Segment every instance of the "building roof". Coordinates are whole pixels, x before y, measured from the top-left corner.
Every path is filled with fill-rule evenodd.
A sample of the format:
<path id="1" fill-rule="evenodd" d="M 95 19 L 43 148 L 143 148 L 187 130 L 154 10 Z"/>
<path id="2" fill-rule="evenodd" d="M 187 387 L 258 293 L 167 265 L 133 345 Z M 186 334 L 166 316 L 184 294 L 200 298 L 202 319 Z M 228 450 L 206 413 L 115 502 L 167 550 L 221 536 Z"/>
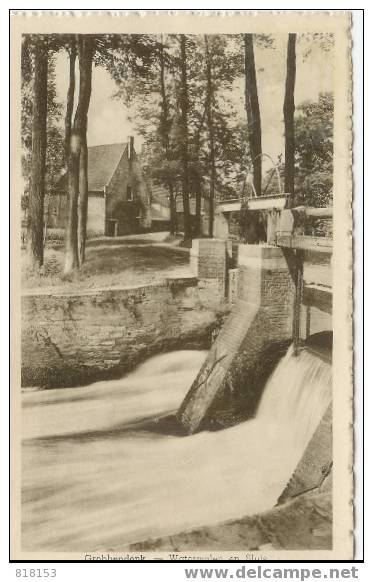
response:
<path id="1" fill-rule="evenodd" d="M 115 171 L 124 152 L 127 147 L 127 143 L 119 143 L 88 147 L 88 178 L 89 190 L 102 190 L 110 181 Z"/>
<path id="2" fill-rule="evenodd" d="M 127 143 L 115 143 L 113 144 L 108 144 L 88 147 L 88 179 L 89 191 L 102 191 L 109 182 L 115 171 L 123 154 L 127 149 Z M 58 182 L 57 185 L 57 189 L 65 190 L 67 185 L 67 174 L 64 174 Z"/>

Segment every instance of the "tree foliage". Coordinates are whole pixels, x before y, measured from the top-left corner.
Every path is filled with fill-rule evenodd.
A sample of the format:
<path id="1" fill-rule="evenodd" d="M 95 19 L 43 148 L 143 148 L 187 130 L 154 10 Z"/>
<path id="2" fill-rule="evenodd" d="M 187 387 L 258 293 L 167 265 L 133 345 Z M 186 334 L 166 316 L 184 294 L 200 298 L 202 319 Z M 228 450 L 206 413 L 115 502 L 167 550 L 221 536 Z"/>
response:
<path id="1" fill-rule="evenodd" d="M 122 77 L 117 73 L 115 77 L 119 86 L 115 96 L 131 108 L 131 118 L 139 134 L 143 136 L 146 143 L 147 165 L 152 176 L 165 183 L 171 178 L 178 184 L 181 176 L 180 133 L 180 57 L 176 35 L 164 35 L 162 39 L 157 37 L 158 45 L 154 45 L 154 54 L 152 66 L 143 71 L 143 76 L 137 70 Z M 230 98 L 234 80 L 239 76 L 243 69 L 243 54 L 239 53 L 233 39 L 225 35 L 209 35 L 212 74 L 211 85 L 212 100 L 211 105 L 214 121 L 215 135 L 216 165 L 220 187 L 224 188 L 229 166 L 235 165 L 238 159 L 237 140 L 234 129 L 237 123 L 236 112 Z M 206 175 L 209 157 L 207 118 L 206 58 L 204 38 L 194 35 L 186 35 L 186 53 L 188 61 L 188 94 L 189 100 L 188 121 L 189 170 L 191 177 L 191 192 L 195 189 L 196 181 Z M 168 117 L 164 120 L 159 72 L 160 63 L 159 54 L 159 46 L 163 47 L 166 68 L 165 75 L 165 87 L 168 103 Z M 165 132 L 169 135 L 171 155 L 167 160 L 161 146 Z"/>
<path id="2" fill-rule="evenodd" d="M 37 42 L 42 43 L 48 54 L 46 153 L 45 184 L 47 194 L 52 190 L 71 157 L 68 145 L 75 121 L 73 113 L 75 82 L 75 59 L 81 68 L 83 57 L 78 48 L 82 36 L 89 45 L 91 54 L 87 70 L 91 76 L 92 65 L 105 68 L 115 81 L 117 88 L 115 96 L 129 108 L 136 131 L 142 136 L 145 144 L 143 160 L 149 179 L 168 188 L 171 216 L 171 232 L 176 230 L 176 199 L 182 197 L 186 217 L 191 196 L 196 199 L 196 215 L 200 214 L 204 198 L 209 198 L 210 236 L 213 231 L 213 217 L 215 202 L 222 196 L 238 197 L 242 194 L 245 176 L 252 171 L 255 187 L 257 193 L 278 193 L 278 180 L 294 186 L 295 204 L 326 205 L 331 199 L 333 160 L 333 102 L 331 94 L 321 94 L 317 102 L 304 102 L 295 110 L 293 148 L 289 148 L 289 132 L 285 131 L 288 159 L 288 169 L 294 170 L 292 177 L 279 160 L 277 174 L 272 170 L 261 180 L 261 117 L 260 113 L 261 95 L 257 93 L 256 76 L 263 68 L 257 69 L 256 49 L 275 49 L 275 38 L 267 35 L 249 34 L 245 35 L 109 34 L 87 35 L 47 35 L 27 35 L 23 38 L 21 68 L 22 72 L 22 168 L 26 186 L 22 207 L 27 208 L 31 161 L 34 69 L 33 48 Z M 57 98 L 55 71 L 56 55 L 61 51 L 67 51 L 70 56 L 70 85 L 72 96 L 65 113 Z M 325 54 L 333 50 L 334 42 L 333 34 L 300 34 L 296 41 L 300 59 L 299 66 L 309 58 L 314 45 Z M 85 155 L 82 167 L 87 167 L 86 134 L 90 88 L 86 92 L 86 105 L 80 120 L 82 125 L 81 138 Z M 245 102 L 248 119 L 244 120 L 245 109 L 237 107 L 237 89 L 240 84 Z M 290 76 L 288 66 L 287 96 L 294 96 L 295 75 Z M 287 99 L 286 113 L 293 118 L 293 100 Z M 86 170 L 85 177 L 76 187 L 88 191 Z M 84 215 L 80 225 L 85 239 Z M 198 221 L 193 235 L 199 236 Z M 190 230 L 186 220 L 185 233 Z"/>
<path id="3" fill-rule="evenodd" d="M 295 162 L 295 188 L 297 204 L 307 204 L 311 206 L 328 206 L 332 200 L 333 172 L 333 97 L 331 93 L 321 93 L 317 102 L 306 101 L 297 108 L 295 119 L 295 141 L 296 145 Z"/>

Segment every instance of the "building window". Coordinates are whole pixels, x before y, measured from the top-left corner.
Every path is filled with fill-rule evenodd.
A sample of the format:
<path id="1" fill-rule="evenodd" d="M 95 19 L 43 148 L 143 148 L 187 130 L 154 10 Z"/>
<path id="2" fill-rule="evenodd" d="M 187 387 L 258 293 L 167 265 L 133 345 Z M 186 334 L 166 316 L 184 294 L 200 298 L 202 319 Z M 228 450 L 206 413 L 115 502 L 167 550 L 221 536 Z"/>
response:
<path id="1" fill-rule="evenodd" d="M 133 193 L 132 188 L 129 184 L 129 186 L 127 186 L 127 201 L 133 201 Z"/>

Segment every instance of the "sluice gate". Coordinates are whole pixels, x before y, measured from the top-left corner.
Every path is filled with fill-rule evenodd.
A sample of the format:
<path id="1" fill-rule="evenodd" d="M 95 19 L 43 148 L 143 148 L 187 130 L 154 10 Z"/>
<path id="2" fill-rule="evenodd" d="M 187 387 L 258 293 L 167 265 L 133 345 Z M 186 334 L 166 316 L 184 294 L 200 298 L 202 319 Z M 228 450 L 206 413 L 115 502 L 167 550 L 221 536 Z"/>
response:
<path id="1" fill-rule="evenodd" d="M 266 382 L 289 345 L 292 344 L 296 356 L 313 333 L 331 328 L 330 317 L 332 310 L 332 287 L 306 280 L 304 269 L 307 254 L 321 254 L 324 258 L 332 255 L 332 239 L 328 237 L 318 237 L 302 234 L 302 224 L 305 219 L 331 218 L 331 208 L 315 209 L 299 207 L 291 210 L 282 210 L 278 218 L 275 235 L 271 232 L 274 244 L 238 245 L 236 284 L 235 292 L 229 291 L 235 298 L 231 312 L 212 347 L 197 377 L 178 411 L 178 418 L 188 433 L 193 433 L 210 422 L 225 426 L 255 415 Z M 325 320 L 321 329 L 314 328 L 312 320 L 313 311 L 324 314 Z M 193 258 L 201 265 L 208 259 L 201 255 Z M 223 242 L 210 239 L 209 246 L 216 244 L 222 246 Z M 198 250 L 203 251 L 203 244 Z"/>

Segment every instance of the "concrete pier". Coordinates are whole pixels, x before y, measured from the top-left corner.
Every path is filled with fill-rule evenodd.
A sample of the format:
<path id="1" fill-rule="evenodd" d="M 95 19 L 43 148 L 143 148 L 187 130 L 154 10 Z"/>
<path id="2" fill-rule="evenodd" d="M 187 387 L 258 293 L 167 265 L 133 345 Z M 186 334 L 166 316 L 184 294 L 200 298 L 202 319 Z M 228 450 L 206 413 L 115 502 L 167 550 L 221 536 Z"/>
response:
<path id="1" fill-rule="evenodd" d="M 190 253 L 190 264 L 193 275 L 198 279 L 198 287 L 201 298 L 205 297 L 210 301 L 220 303 L 225 300 L 227 294 L 228 284 L 227 278 L 230 258 L 232 257 L 232 241 L 220 239 L 194 239 Z"/>

